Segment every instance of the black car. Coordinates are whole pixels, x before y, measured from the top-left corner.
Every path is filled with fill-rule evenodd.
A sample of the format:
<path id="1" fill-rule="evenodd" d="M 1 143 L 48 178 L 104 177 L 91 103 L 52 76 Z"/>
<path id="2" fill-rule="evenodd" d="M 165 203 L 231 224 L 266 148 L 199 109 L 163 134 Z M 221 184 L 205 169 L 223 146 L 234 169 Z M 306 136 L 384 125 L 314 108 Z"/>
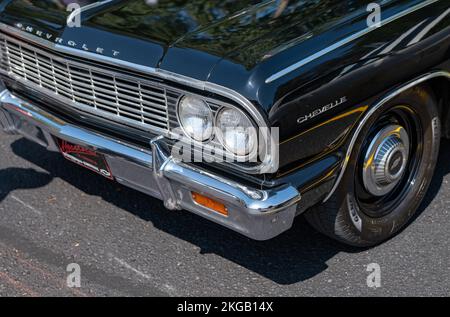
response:
<path id="1" fill-rule="evenodd" d="M 0 103 L 0 122 L 5 132 L 20 134 L 103 176 L 163 200 L 167 209 L 185 209 L 257 240 L 268 240 L 289 229 L 295 217 L 302 214 L 319 231 L 342 242 L 356 246 L 372 246 L 392 237 L 409 222 L 424 198 L 435 169 L 441 137 L 449 137 L 450 39 L 450 2 L 446 0 L 387 0 L 378 2 L 357 0 L 222 0 L 126 0 L 122 1 L 4 0 L 0 2 L 0 73 L 2 84 Z"/>

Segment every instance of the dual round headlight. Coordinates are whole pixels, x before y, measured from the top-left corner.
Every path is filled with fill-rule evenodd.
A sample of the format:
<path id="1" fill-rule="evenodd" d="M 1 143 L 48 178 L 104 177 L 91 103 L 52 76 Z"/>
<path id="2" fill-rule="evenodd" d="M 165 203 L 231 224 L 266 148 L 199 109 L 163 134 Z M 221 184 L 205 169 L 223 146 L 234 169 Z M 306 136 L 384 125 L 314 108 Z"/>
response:
<path id="1" fill-rule="evenodd" d="M 210 108 L 206 102 L 198 98 L 189 96 L 185 96 L 180 101 L 178 109 L 178 115 L 180 123 L 186 135 L 197 141 L 203 142 L 210 139 L 213 133 L 213 115 Z"/>
<path id="2" fill-rule="evenodd" d="M 256 130 L 250 120 L 244 113 L 237 109 L 231 108 L 222 108 L 218 114 L 216 119 L 217 133 L 219 139 L 223 146 L 229 151 L 239 156 L 244 156 L 254 152 L 257 145 L 257 135 Z"/>
<path id="3" fill-rule="evenodd" d="M 178 115 L 179 121 L 185 134 L 196 141 L 203 142 L 210 140 L 215 134 L 225 149 L 235 155 L 240 156 L 245 156 L 254 152 L 257 146 L 257 132 L 251 121 L 243 112 L 236 108 L 228 107 L 221 108 L 215 116 L 207 103 L 203 100 L 197 97 L 191 96 L 185 96 L 180 101 L 178 108 Z"/>

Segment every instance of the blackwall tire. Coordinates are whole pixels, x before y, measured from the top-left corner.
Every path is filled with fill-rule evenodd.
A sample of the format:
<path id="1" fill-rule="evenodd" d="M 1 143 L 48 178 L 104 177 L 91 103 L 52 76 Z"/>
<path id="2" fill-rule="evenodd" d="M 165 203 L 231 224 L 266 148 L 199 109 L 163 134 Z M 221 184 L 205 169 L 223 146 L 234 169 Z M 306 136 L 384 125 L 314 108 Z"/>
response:
<path id="1" fill-rule="evenodd" d="M 413 88 L 397 97 L 381 107 L 371 117 L 359 135 L 354 147 L 349 163 L 337 190 L 327 202 L 312 209 L 305 213 L 305 217 L 310 224 L 319 231 L 330 237 L 349 245 L 361 247 L 374 246 L 390 238 L 406 225 L 416 212 L 424 198 L 433 176 L 438 155 L 440 140 L 440 121 L 436 101 L 430 89 L 425 86 Z M 405 171 L 400 180 L 397 180 L 394 189 L 385 195 L 378 196 L 368 189 L 362 175 L 367 165 L 363 158 L 368 152 L 378 130 L 389 124 L 396 126 L 404 126 L 410 135 L 409 155 L 404 167 Z"/>

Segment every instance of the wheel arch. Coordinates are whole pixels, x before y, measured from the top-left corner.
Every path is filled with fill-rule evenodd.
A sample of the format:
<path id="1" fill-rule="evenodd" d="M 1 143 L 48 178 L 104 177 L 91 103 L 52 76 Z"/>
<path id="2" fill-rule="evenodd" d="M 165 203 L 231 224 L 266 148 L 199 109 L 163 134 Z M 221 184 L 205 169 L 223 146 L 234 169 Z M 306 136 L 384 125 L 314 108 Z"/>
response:
<path id="1" fill-rule="evenodd" d="M 443 135 L 450 137 L 450 86 L 450 71 L 439 70 L 424 74 L 389 91 L 376 100 L 357 125 L 348 145 L 343 162 L 336 180 L 331 190 L 322 202 L 328 201 L 338 187 L 344 175 L 356 141 L 363 128 L 371 116 L 381 107 L 404 92 L 421 85 L 428 84 L 431 88 L 437 100 L 441 119 L 443 122 Z"/>
<path id="2" fill-rule="evenodd" d="M 441 76 L 443 77 L 439 77 L 430 79 L 427 83 L 432 90 L 437 102 L 441 120 L 442 128 L 442 136 L 446 138 L 450 138 L 450 77 Z"/>

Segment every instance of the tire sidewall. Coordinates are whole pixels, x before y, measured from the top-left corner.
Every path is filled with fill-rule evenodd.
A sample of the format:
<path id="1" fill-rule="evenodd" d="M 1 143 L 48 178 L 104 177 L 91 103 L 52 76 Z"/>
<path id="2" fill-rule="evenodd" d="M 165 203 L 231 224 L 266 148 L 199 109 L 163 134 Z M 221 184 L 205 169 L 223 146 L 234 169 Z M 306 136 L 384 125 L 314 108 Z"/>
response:
<path id="1" fill-rule="evenodd" d="M 437 107 L 432 95 L 427 89 L 416 87 L 382 106 L 371 116 L 359 135 L 353 149 L 351 157 L 337 194 L 340 198 L 341 210 L 342 215 L 350 230 L 368 244 L 382 242 L 400 230 L 411 218 L 417 210 L 425 196 L 431 181 L 438 156 L 440 139 L 440 122 Z M 359 158 L 360 152 L 372 126 L 382 114 L 397 105 L 406 105 L 415 111 L 420 122 L 423 134 L 423 145 L 421 161 L 417 169 L 415 180 L 405 197 L 393 211 L 382 217 L 374 218 L 361 211 L 355 196 L 355 178 L 359 172 L 357 168 L 357 162 Z"/>

